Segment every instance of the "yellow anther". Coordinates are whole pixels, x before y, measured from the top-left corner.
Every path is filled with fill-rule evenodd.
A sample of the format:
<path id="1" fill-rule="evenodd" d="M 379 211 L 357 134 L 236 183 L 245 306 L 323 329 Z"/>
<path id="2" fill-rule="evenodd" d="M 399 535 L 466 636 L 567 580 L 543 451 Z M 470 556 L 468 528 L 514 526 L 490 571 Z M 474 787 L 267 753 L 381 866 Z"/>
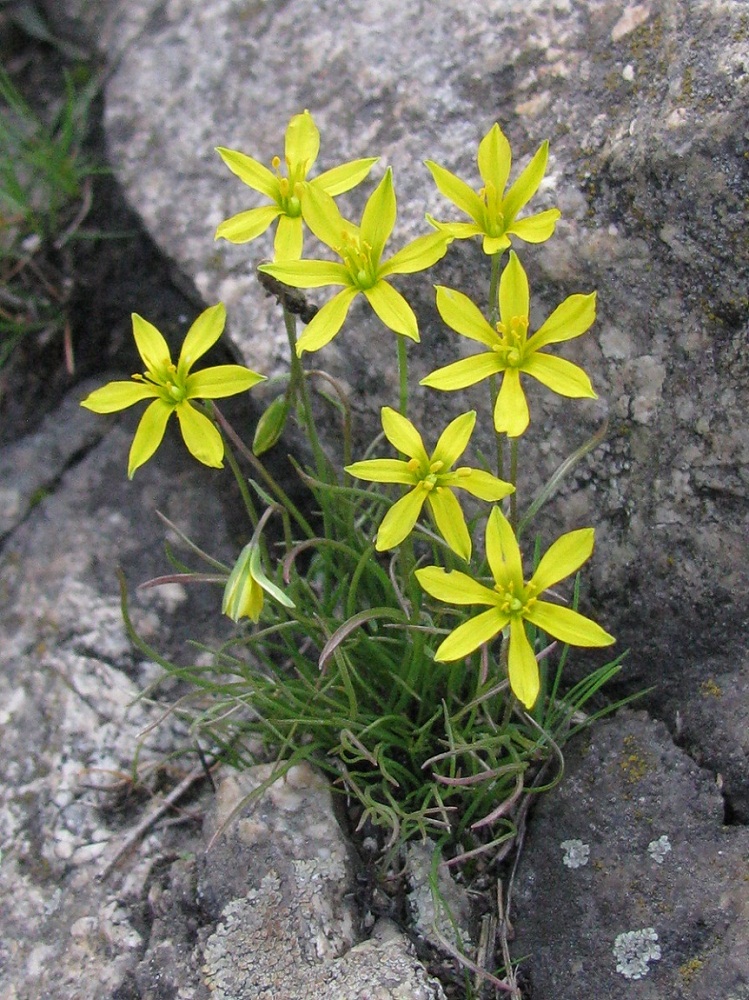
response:
<path id="1" fill-rule="evenodd" d="M 278 171 L 280 167 L 281 161 L 280 157 L 276 154 L 272 159 L 271 164 L 274 170 Z"/>
<path id="2" fill-rule="evenodd" d="M 418 459 L 412 457 L 407 463 L 408 470 L 412 472 L 417 472 L 420 468 L 420 463 Z"/>
<path id="3" fill-rule="evenodd" d="M 431 463 L 429 467 L 430 473 L 438 473 L 444 466 L 444 461 L 438 460 Z"/>

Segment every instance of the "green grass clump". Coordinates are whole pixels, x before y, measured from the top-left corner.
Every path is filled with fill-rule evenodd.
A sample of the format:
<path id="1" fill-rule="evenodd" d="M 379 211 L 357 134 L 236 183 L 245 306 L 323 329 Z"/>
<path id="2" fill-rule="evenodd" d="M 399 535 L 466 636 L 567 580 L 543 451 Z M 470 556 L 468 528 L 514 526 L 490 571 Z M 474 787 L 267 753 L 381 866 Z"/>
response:
<path id="1" fill-rule="evenodd" d="M 33 332 L 49 336 L 63 331 L 66 324 L 65 305 L 69 284 L 60 255 L 70 240 L 75 237 L 91 203 L 90 181 L 95 169 L 83 149 L 88 130 L 91 104 L 97 85 L 92 79 L 77 86 L 70 75 L 66 75 L 63 97 L 46 120 L 24 99 L 4 67 L 0 66 L 0 368 L 6 363 L 20 340 Z"/>

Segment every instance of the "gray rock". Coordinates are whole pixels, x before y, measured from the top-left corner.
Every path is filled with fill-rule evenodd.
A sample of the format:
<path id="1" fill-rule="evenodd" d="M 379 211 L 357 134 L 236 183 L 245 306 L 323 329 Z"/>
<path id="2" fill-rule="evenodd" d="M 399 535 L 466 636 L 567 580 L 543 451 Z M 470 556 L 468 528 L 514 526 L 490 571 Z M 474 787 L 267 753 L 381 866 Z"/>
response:
<path id="1" fill-rule="evenodd" d="M 749 995 L 749 931 L 745 917 L 749 891 L 744 875 L 749 836 L 745 827 L 723 826 L 723 802 L 714 778 L 673 745 L 663 725 L 649 720 L 644 713 L 622 712 L 613 720 L 601 724 L 568 749 L 564 781 L 540 799 L 532 820 L 516 882 L 514 956 L 527 956 L 521 964 L 521 981 L 536 1000 L 653 998 L 745 997 Z"/>

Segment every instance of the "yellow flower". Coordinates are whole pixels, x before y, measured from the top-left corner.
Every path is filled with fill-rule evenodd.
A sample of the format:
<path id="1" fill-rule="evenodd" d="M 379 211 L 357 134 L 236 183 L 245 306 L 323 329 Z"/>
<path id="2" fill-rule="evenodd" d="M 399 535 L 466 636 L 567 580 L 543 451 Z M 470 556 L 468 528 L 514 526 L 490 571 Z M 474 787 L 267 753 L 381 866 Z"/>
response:
<path id="1" fill-rule="evenodd" d="M 454 174 L 432 161 L 425 161 L 439 190 L 460 209 L 472 218 L 472 223 L 439 223 L 428 216 L 430 222 L 438 228 L 456 238 L 467 238 L 477 235 L 483 236 L 483 252 L 489 255 L 504 251 L 510 244 L 512 234 L 529 243 L 542 243 L 550 237 L 561 214 L 558 209 L 550 209 L 519 220 L 515 217 L 537 191 L 545 172 L 548 158 L 548 142 L 543 143 L 525 169 L 505 193 L 511 167 L 511 152 L 509 143 L 496 122 L 479 144 L 477 161 L 483 185 L 478 193 Z"/>
<path id="2" fill-rule="evenodd" d="M 80 405 L 97 413 L 109 413 L 124 409 L 142 400 L 153 399 L 141 418 L 130 450 L 128 472 L 129 477 L 154 454 L 162 440 L 169 417 L 176 412 L 184 441 L 193 456 L 207 466 L 221 468 L 224 451 L 223 439 L 213 423 L 190 403 L 191 399 L 200 398 L 207 399 L 231 396 L 251 388 L 265 377 L 241 365 L 222 365 L 191 373 L 190 368 L 220 337 L 225 325 L 226 314 L 224 305 L 220 303 L 205 310 L 194 322 L 186 335 L 177 364 L 172 362 L 168 346 L 160 332 L 151 324 L 137 314 L 132 315 L 133 331 L 137 347 L 146 369 L 145 373 L 132 375 L 132 381 L 116 381 L 94 391 Z"/>
<path id="3" fill-rule="evenodd" d="M 578 337 L 590 327 L 595 318 L 595 293 L 571 295 L 561 304 L 532 336 L 528 337 L 529 317 L 529 289 L 526 274 L 514 251 L 510 251 L 509 261 L 501 276 L 499 288 L 500 321 L 493 328 L 469 298 L 460 292 L 441 286 L 437 287 L 437 307 L 444 321 L 458 333 L 489 348 L 488 352 L 465 358 L 435 371 L 421 381 L 421 385 L 443 390 L 458 390 L 474 384 L 490 375 L 503 374 L 502 384 L 494 409 L 494 428 L 513 437 L 521 436 L 528 427 L 530 418 L 527 401 L 520 380 L 521 373 L 531 376 L 561 396 L 597 398 L 586 373 L 578 366 L 566 360 L 541 352 L 541 348 Z"/>
<path id="4" fill-rule="evenodd" d="M 397 333 L 417 341 L 419 337 L 416 317 L 405 299 L 386 279 L 392 275 L 414 273 L 430 267 L 445 254 L 450 238 L 442 233 L 432 233 L 418 238 L 385 261 L 381 260 L 385 244 L 393 229 L 396 217 L 396 201 L 390 167 L 368 201 L 359 227 L 344 219 L 329 194 L 318 188 L 308 187 L 305 204 L 305 221 L 316 236 L 339 255 L 341 262 L 318 260 L 300 260 L 263 265 L 258 269 L 293 287 L 312 288 L 333 285 L 344 286 L 316 314 L 297 343 L 297 354 L 317 350 L 329 343 L 341 328 L 354 298 L 362 293 L 384 324 Z"/>
<path id="5" fill-rule="evenodd" d="M 425 501 L 440 533 L 453 551 L 467 562 L 471 555 L 471 541 L 461 507 L 451 490 L 461 489 L 485 501 L 498 501 L 513 492 L 513 486 L 484 471 L 466 467 L 452 471 L 452 466 L 466 448 L 475 424 L 475 410 L 465 413 L 453 420 L 443 432 L 432 455 L 428 457 L 421 436 L 411 422 L 390 407 L 383 407 L 382 422 L 386 437 L 397 450 L 409 456 L 409 460 L 381 459 L 361 461 L 345 468 L 353 476 L 369 481 L 404 484 L 413 488 L 390 508 L 380 526 L 375 547 L 379 551 L 390 549 L 401 543 L 413 529 Z"/>
<path id="6" fill-rule="evenodd" d="M 486 534 L 486 555 L 495 583 L 492 589 L 457 571 L 449 572 L 437 567 L 429 567 L 416 571 L 416 576 L 424 590 L 437 599 L 458 605 L 487 604 L 490 609 L 463 623 L 442 642 L 434 655 L 437 661 L 451 661 L 463 658 L 502 632 L 509 635 L 508 667 L 511 689 L 528 709 L 535 703 L 540 687 L 538 665 L 525 629 L 526 621 L 563 642 L 583 647 L 599 647 L 611 644 L 616 640 L 594 622 L 575 611 L 539 599 L 540 594 L 577 570 L 592 554 L 595 529 L 587 528 L 566 533 L 550 546 L 528 583 L 524 581 L 521 552 L 511 526 L 499 508 L 495 506 L 489 518 Z"/>
<path id="7" fill-rule="evenodd" d="M 319 132 L 308 110 L 290 119 L 285 136 L 286 177 L 280 174 L 281 159 L 277 156 L 272 160 L 273 172 L 253 158 L 235 150 L 220 147 L 216 150 L 230 170 L 246 184 L 271 200 L 271 204 L 242 212 L 221 223 L 216 232 L 216 238 L 224 238 L 233 243 L 247 243 L 262 234 L 278 218 L 274 243 L 275 260 L 298 259 L 301 255 L 303 240 L 303 216 L 307 190 L 312 187 L 334 196 L 349 190 L 364 179 L 378 158 L 364 158 L 348 162 L 325 172 L 307 182 L 307 177 L 317 158 L 320 142 Z"/>
<path id="8" fill-rule="evenodd" d="M 248 617 L 252 622 L 257 622 L 263 607 L 265 592 L 287 608 L 293 608 L 294 604 L 288 596 L 267 578 L 262 569 L 258 544 L 253 540 L 244 547 L 233 568 L 225 587 L 221 611 L 236 622 L 242 617 Z"/>

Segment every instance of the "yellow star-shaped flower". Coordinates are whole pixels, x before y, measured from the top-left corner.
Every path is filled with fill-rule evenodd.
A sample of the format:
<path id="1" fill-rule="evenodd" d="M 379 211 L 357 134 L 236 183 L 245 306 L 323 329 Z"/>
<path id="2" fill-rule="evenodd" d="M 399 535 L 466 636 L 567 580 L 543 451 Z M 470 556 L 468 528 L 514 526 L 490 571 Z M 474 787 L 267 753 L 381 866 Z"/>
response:
<path id="1" fill-rule="evenodd" d="M 434 658 L 439 661 L 451 661 L 463 658 L 502 632 L 509 633 L 508 669 L 511 689 L 528 709 L 536 702 L 540 688 L 538 665 L 525 629 L 526 621 L 563 642 L 582 647 L 599 647 L 611 644 L 616 640 L 594 622 L 575 611 L 540 599 L 539 595 L 577 570 L 593 553 L 594 529 L 586 528 L 564 534 L 551 545 L 528 582 L 524 580 L 521 554 L 512 527 L 499 508 L 495 507 L 490 515 L 486 532 L 486 555 L 495 583 L 493 589 L 458 571 L 449 572 L 435 566 L 416 570 L 416 576 L 425 591 L 439 600 L 458 605 L 488 605 L 489 609 L 459 626 L 438 647 Z"/>
<path id="2" fill-rule="evenodd" d="M 191 404 L 190 400 L 227 397 L 249 389 L 265 377 L 241 365 L 221 365 L 191 373 L 192 365 L 216 342 L 223 332 L 226 316 L 224 304 L 220 303 L 205 310 L 191 326 L 184 341 L 177 364 L 173 364 L 167 343 L 158 329 L 137 314 L 132 315 L 133 331 L 137 347 L 146 369 L 145 374 L 134 374 L 131 381 L 116 381 L 92 392 L 80 405 L 97 413 L 109 413 L 124 409 L 142 400 L 153 400 L 142 416 L 130 449 L 128 472 L 129 479 L 154 453 L 162 440 L 169 417 L 176 412 L 184 441 L 193 456 L 207 466 L 221 468 L 225 446 L 219 432 L 211 421 Z"/>
<path id="3" fill-rule="evenodd" d="M 482 470 L 465 467 L 452 470 L 454 464 L 466 448 L 476 421 L 475 410 L 464 413 L 451 422 L 443 432 L 432 455 L 427 454 L 420 434 L 409 420 L 391 408 L 383 407 L 381 416 L 385 436 L 396 449 L 409 457 L 407 461 L 396 459 L 377 459 L 358 462 L 345 468 L 349 474 L 368 481 L 403 484 L 412 488 L 390 508 L 380 526 L 375 546 L 378 551 L 388 550 L 400 544 L 412 530 L 426 502 L 438 530 L 453 551 L 467 562 L 471 555 L 471 540 L 460 504 L 451 490 L 462 489 L 480 499 L 492 502 L 502 499 L 514 491 L 513 486 Z"/>

